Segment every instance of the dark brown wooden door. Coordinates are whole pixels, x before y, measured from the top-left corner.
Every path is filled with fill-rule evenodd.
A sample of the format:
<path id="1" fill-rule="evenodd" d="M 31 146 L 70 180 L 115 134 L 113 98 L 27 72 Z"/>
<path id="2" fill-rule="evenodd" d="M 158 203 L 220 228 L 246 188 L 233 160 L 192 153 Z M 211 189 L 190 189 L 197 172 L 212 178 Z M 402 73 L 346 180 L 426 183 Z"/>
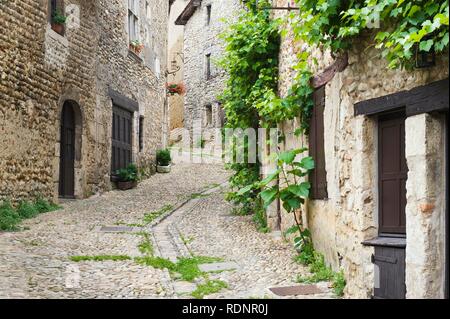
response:
<path id="1" fill-rule="evenodd" d="M 379 119 L 378 139 L 379 147 L 379 163 L 378 167 L 379 175 L 379 233 L 389 235 L 389 234 L 404 235 L 406 232 L 406 217 L 405 213 L 406 201 L 406 183 L 408 170 L 405 155 L 405 116 L 401 113 L 384 116 Z"/>
<path id="2" fill-rule="evenodd" d="M 74 172 L 75 150 L 75 120 L 73 106 L 69 103 L 65 103 L 62 110 L 61 119 L 60 153 L 60 167 L 59 190 L 60 197 L 66 197 L 70 198 L 74 197 Z"/>
<path id="3" fill-rule="evenodd" d="M 112 174 L 114 175 L 118 169 L 124 168 L 131 163 L 132 157 L 132 113 L 115 105 L 113 107 L 112 139 L 112 157 L 111 166 Z"/>

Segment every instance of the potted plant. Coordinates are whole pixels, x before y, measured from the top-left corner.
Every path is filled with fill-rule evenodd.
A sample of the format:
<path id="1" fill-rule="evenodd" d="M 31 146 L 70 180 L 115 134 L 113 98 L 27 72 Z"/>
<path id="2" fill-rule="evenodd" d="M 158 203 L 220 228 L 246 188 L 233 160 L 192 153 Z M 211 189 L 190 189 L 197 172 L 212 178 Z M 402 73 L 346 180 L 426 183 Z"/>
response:
<path id="1" fill-rule="evenodd" d="M 167 83 L 167 90 L 168 94 L 173 96 L 174 95 L 176 94 L 181 95 L 185 94 L 186 90 L 185 85 L 182 83 Z"/>
<path id="2" fill-rule="evenodd" d="M 66 22 L 67 18 L 68 17 L 64 15 L 59 11 L 55 11 L 52 16 L 52 21 L 51 26 L 52 30 L 53 30 L 59 34 L 63 34 L 64 30 L 64 26 Z"/>
<path id="3" fill-rule="evenodd" d="M 138 170 L 136 165 L 134 164 L 129 164 L 126 168 L 120 169 L 117 172 L 118 179 L 117 184 L 117 188 L 121 190 L 126 190 L 134 188 L 137 186 L 138 178 Z"/>
<path id="4" fill-rule="evenodd" d="M 141 53 L 145 45 L 138 40 L 134 40 L 130 42 L 130 50 L 131 50 L 138 55 Z"/>
<path id="5" fill-rule="evenodd" d="M 171 170 L 171 155 L 169 150 L 167 149 L 163 149 L 165 150 L 159 150 L 157 153 L 157 172 L 162 173 L 169 173 Z"/>

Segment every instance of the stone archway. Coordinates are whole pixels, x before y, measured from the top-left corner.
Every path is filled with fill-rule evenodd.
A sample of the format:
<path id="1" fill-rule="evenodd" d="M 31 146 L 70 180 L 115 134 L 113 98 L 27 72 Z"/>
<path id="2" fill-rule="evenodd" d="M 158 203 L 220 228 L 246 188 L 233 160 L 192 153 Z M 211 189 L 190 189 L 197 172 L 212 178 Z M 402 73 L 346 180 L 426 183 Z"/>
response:
<path id="1" fill-rule="evenodd" d="M 59 198 L 75 198 L 80 196 L 80 184 L 77 177 L 80 175 L 81 163 L 82 131 L 82 116 L 81 109 L 78 103 L 73 100 L 65 100 L 60 110 L 59 143 L 59 168 L 58 191 Z"/>

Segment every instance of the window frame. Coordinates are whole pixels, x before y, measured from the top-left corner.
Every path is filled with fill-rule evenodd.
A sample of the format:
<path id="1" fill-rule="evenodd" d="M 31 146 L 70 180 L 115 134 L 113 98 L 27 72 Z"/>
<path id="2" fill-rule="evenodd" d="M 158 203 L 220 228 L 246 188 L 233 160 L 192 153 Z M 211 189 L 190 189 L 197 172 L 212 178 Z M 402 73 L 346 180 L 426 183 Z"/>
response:
<path id="1" fill-rule="evenodd" d="M 213 105 L 211 104 L 206 104 L 205 107 L 205 118 L 206 126 L 208 127 L 213 125 Z"/>
<path id="2" fill-rule="evenodd" d="M 207 6 L 206 4 L 206 26 L 209 26 L 211 22 L 212 12 L 212 4 L 208 4 Z"/>
<path id="3" fill-rule="evenodd" d="M 138 134 L 139 152 L 142 152 L 144 148 L 144 131 L 145 117 L 143 116 L 139 116 L 139 120 L 138 127 L 139 129 Z"/>
<path id="4" fill-rule="evenodd" d="M 128 26 L 128 30 L 129 42 L 136 40 L 140 41 L 139 22 L 139 12 L 140 4 L 139 0 L 128 0 L 128 21 L 127 19 Z"/>
<path id="5" fill-rule="evenodd" d="M 212 78 L 211 65 L 211 53 L 209 53 L 205 55 L 205 74 L 206 80 L 210 80 Z"/>

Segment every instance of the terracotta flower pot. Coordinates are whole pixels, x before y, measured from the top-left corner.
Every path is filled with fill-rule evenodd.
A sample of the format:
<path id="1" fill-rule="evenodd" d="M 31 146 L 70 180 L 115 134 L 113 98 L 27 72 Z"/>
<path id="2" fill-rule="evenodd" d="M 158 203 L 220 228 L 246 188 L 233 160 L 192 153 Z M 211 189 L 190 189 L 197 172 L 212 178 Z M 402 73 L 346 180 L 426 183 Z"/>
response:
<path id="1" fill-rule="evenodd" d="M 128 190 L 136 187 L 137 185 L 137 181 L 118 181 L 117 184 L 117 188 L 120 190 Z"/>
<path id="2" fill-rule="evenodd" d="M 52 23 L 51 26 L 52 30 L 53 30 L 59 34 L 61 34 L 62 36 L 64 29 L 64 25 L 62 24 L 58 24 Z"/>

